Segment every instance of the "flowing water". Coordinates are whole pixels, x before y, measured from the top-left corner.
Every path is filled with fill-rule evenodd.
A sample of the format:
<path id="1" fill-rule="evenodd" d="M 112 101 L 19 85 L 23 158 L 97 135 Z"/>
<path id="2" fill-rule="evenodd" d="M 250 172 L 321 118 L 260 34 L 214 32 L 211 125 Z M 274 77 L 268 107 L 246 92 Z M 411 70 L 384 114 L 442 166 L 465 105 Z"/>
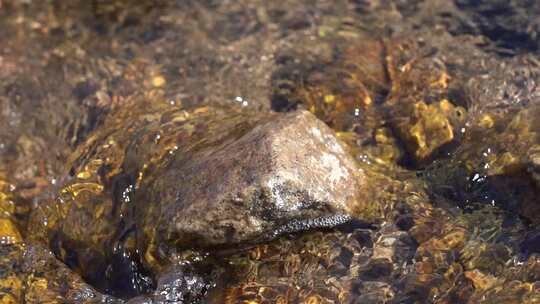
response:
<path id="1" fill-rule="evenodd" d="M 230 0 L 112 1 L 0 0 L 0 303 L 216 303 L 540 303 L 540 3 L 533 0 L 488 1 L 458 0 Z M 354 212 L 350 221 L 337 217 L 320 222 L 286 226 L 275 233 L 278 238 L 214 248 L 189 248 L 179 240 L 173 253 L 145 239 L 147 252 L 140 252 L 141 235 L 140 220 L 156 235 L 164 232 L 148 224 L 153 219 L 137 218 L 128 203 L 140 197 L 150 200 L 156 196 L 134 193 L 146 177 L 141 172 L 125 174 L 133 163 L 145 168 L 162 165 L 163 157 L 178 149 L 173 140 L 218 145 L 198 133 L 203 128 L 215 135 L 234 124 L 242 134 L 258 116 L 307 109 L 334 130 L 365 175 L 364 207 Z M 111 220 L 98 202 L 105 202 L 122 220 Z M 59 224 L 63 233 L 51 235 L 49 229 Z M 66 216 L 71 205 L 77 210 L 77 217 Z M 237 116 L 220 116 L 223 107 Z M 167 256 L 167 264 L 148 253 Z"/>

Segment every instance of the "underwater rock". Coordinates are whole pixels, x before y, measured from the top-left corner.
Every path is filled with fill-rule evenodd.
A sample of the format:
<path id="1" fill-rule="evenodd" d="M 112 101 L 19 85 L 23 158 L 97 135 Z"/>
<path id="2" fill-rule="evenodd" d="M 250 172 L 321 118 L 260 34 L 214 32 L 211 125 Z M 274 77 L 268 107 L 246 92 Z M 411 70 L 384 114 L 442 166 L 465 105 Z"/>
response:
<path id="1" fill-rule="evenodd" d="M 417 245 L 413 238 L 404 231 L 396 231 L 398 227 L 390 226 L 386 226 L 381 228 L 378 236 L 374 243 L 373 254 L 372 258 L 375 259 L 385 260 L 399 264 L 410 263 L 414 255 Z"/>
<path id="2" fill-rule="evenodd" d="M 535 199 L 538 195 L 534 160 L 539 142 L 540 126 L 536 118 L 540 113 L 537 89 L 529 84 L 536 82 L 530 79 L 521 83 L 525 88 L 518 89 L 511 83 L 505 86 L 502 81 L 498 90 L 516 92 L 503 94 L 498 98 L 493 97 L 492 102 L 497 101 L 498 105 L 492 108 L 482 104 L 487 96 L 481 98 L 474 114 L 470 117 L 458 147 L 451 158 L 441 160 L 434 163 L 424 171 L 434 195 L 455 201 L 459 207 L 468 210 L 475 210 L 487 205 L 493 205 L 527 219 L 535 223 L 539 222 L 538 212 L 539 206 Z M 509 65 L 507 74 L 518 68 Z"/>
<path id="3" fill-rule="evenodd" d="M 403 117 L 398 117 L 394 123 L 395 129 L 414 159 L 418 162 L 426 161 L 437 149 L 453 140 L 455 136 L 454 131 L 455 127 L 450 118 L 458 111 L 454 105 L 445 99 L 440 102 L 435 104 L 427 104 L 422 101 L 414 104 L 410 107 L 411 113 L 406 115 L 407 119 L 403 119 Z"/>
<path id="4" fill-rule="evenodd" d="M 42 247 L 23 244 L 15 244 L 11 245 L 0 245 L 0 288 L 0 303 L 79 303 L 83 304 L 98 303 L 123 303 L 123 301 L 101 294 L 85 282 L 76 274 L 55 258 L 51 252 Z"/>
<path id="5" fill-rule="evenodd" d="M 157 282 L 157 286 L 153 293 L 149 295 L 136 297 L 129 300 L 128 304 L 150 304 L 154 303 L 165 304 L 186 304 L 205 303 L 207 302 L 203 302 L 205 296 L 212 285 L 202 277 L 193 273 L 193 270 L 186 267 L 182 267 L 176 266 L 161 275 Z"/>
<path id="6" fill-rule="evenodd" d="M 460 100 L 452 93 L 456 84 L 454 71 L 449 68 L 440 51 L 434 46 L 427 47 L 416 38 L 406 36 L 392 40 L 388 43 L 389 57 L 389 73 L 392 85 L 389 93 L 383 105 L 387 112 L 387 120 L 408 153 L 409 162 L 417 166 L 424 165 L 433 159 L 442 147 L 456 140 L 459 136 L 459 132 L 465 121 L 467 111 L 461 105 Z"/>
<path id="7" fill-rule="evenodd" d="M 329 227 L 348 221 L 349 215 L 359 210 L 358 196 L 366 187 L 362 178 L 362 173 L 329 128 L 307 111 L 299 111 L 270 117 L 256 123 L 253 127 L 240 131 L 238 135 L 231 136 L 234 129 L 223 129 L 220 142 L 210 145 L 204 142 L 189 150 L 178 149 L 166 166 L 158 168 L 149 179 L 142 181 L 140 195 L 135 197 L 135 203 L 141 212 L 137 215 L 145 233 L 152 238 L 151 242 L 173 244 L 180 247 L 228 245 L 271 238 L 282 233 L 301 231 L 316 227 Z"/>
<path id="8" fill-rule="evenodd" d="M 198 303 L 202 301 L 208 290 L 212 285 L 205 281 L 202 277 L 189 272 L 184 269 L 179 269 L 177 268 L 161 275 L 157 283 L 157 287 L 153 294 L 155 303 Z"/>
<path id="9" fill-rule="evenodd" d="M 89 280 L 104 290 L 115 286 L 132 286 L 129 295 L 147 291 L 146 278 L 121 283 L 115 281 L 138 277 L 129 273 L 141 271 L 140 263 L 155 270 L 168 263 L 172 255 L 184 249 L 223 246 L 269 240 L 281 234 L 334 226 L 350 220 L 351 216 L 360 212 L 364 203 L 359 201 L 359 194 L 368 192 L 363 170 L 358 168 L 330 128 L 306 110 L 284 114 L 250 112 L 235 108 L 197 108 L 189 111 L 167 104 L 147 104 L 147 106 L 125 107 L 112 114 L 101 129 L 91 135 L 74 154 L 70 165 L 73 178 L 60 189 L 55 200 L 43 201 L 31 215 L 32 240 L 48 242 L 55 254 Z M 112 267 L 114 273 L 127 273 L 121 276 L 107 276 L 109 283 L 101 277 Z"/>

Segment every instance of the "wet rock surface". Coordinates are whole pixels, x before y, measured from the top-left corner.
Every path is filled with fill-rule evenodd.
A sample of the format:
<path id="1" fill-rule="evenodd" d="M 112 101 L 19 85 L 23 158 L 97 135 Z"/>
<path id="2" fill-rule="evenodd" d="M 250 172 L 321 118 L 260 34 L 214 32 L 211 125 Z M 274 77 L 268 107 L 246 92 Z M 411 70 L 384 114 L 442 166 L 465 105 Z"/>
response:
<path id="1" fill-rule="evenodd" d="M 405 1 L 239 1 L 46 1 L 0 1 L 0 293 L 2 302 L 135 303 L 296 303 L 539 303 L 540 267 L 538 241 L 540 217 L 538 169 L 539 118 L 538 4 L 534 1 L 409 0 Z M 333 155 L 353 179 L 336 174 Z M 323 138 L 320 142 L 307 126 L 315 126 Z"/>
<path id="2" fill-rule="evenodd" d="M 149 178 L 141 182 L 140 189 L 144 196 L 135 196 L 135 206 L 143 213 L 135 215 L 142 224 L 143 230 L 155 229 L 156 243 L 174 243 L 180 246 L 204 246 L 234 244 L 268 238 L 281 233 L 300 231 L 319 226 L 332 226 L 346 222 L 360 207 L 361 193 L 367 190 L 363 181 L 362 173 L 331 130 L 306 110 L 282 115 L 273 115 L 254 122 L 252 128 L 240 120 L 228 130 L 221 126 L 218 135 L 202 134 L 203 142 L 184 149 L 180 143 L 167 164 L 148 174 Z M 211 130 L 212 126 L 197 126 Z M 147 202 L 160 202 L 154 206 Z M 206 210 L 204 214 L 199 213 L 201 209 Z"/>

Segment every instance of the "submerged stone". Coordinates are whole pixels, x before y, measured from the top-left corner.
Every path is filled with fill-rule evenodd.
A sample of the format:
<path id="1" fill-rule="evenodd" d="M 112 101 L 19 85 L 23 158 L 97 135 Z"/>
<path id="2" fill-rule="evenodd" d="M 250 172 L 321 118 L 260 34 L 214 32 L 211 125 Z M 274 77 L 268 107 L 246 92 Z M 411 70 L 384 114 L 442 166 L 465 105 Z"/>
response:
<path id="1" fill-rule="evenodd" d="M 450 143 L 455 137 L 454 132 L 455 127 L 452 123 L 451 117 L 460 110 L 447 100 L 443 100 L 436 104 L 427 104 L 421 101 L 409 107 L 411 112 L 406 115 L 406 120 L 402 117 L 398 117 L 394 123 L 395 128 L 398 134 L 413 157 L 417 162 L 421 162 L 427 159 L 439 148 L 446 144 Z"/>
<path id="2" fill-rule="evenodd" d="M 156 288 L 151 294 L 137 297 L 129 300 L 128 304 L 150 304 L 154 303 L 167 304 L 179 304 L 188 303 L 190 304 L 205 303 L 204 299 L 209 289 L 214 286 L 203 277 L 194 273 L 193 270 L 186 266 L 175 266 L 163 273 L 157 281 Z"/>
<path id="3" fill-rule="evenodd" d="M 55 258 L 51 252 L 40 246 L 21 244 L 13 244 L 11 245 L 0 245 L 0 303 L 79 303 L 83 304 L 98 303 L 123 303 L 123 301 L 102 294 L 86 283 L 76 274 Z"/>
<path id="4" fill-rule="evenodd" d="M 357 178 L 361 173 L 347 154 L 331 130 L 306 110 L 260 120 L 253 127 L 232 138 L 230 133 L 236 130 L 223 130 L 223 140 L 215 144 L 200 143 L 190 150 L 177 150 L 168 165 L 157 169 L 149 180 L 141 184 L 141 196 L 136 196 L 135 202 L 141 211 L 138 217 L 143 224 L 143 230 L 152 232 L 159 244 L 163 241 L 185 247 L 193 245 L 202 246 L 231 244 L 256 240 L 271 234 L 283 227 L 283 232 L 293 232 L 319 226 L 333 226 L 348 220 L 348 215 L 356 210 L 358 194 L 365 185 L 357 184 Z"/>
<path id="5" fill-rule="evenodd" d="M 76 151 L 70 164 L 73 179 L 60 189 L 56 200 L 41 203 L 32 215 L 30 224 L 34 233 L 32 240 L 45 240 L 62 260 L 80 272 L 88 280 L 106 290 L 119 286 L 132 286 L 124 289 L 126 296 L 148 291 L 147 279 L 140 276 L 142 265 L 158 271 L 180 251 L 193 248 L 204 249 L 217 246 L 222 247 L 269 240 L 281 234 L 333 226 L 349 221 L 352 215 L 362 213 L 359 194 L 367 192 L 363 169 L 358 168 L 331 129 L 309 112 L 301 111 L 285 114 L 248 112 L 233 108 L 198 108 L 188 112 L 176 106 L 140 104 L 136 107 L 120 109 Z"/>

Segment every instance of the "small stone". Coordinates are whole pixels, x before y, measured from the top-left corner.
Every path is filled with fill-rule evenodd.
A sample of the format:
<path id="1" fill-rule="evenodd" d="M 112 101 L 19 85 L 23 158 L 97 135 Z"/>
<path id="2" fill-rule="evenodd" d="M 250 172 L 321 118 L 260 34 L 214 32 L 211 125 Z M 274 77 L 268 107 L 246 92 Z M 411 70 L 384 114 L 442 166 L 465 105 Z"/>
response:
<path id="1" fill-rule="evenodd" d="M 0 218 L 0 245 L 19 243 L 22 242 L 22 238 L 17 228 L 13 222 L 8 218 Z"/>
<path id="2" fill-rule="evenodd" d="M 388 259 L 384 258 L 380 259 L 374 258 L 368 262 L 368 264 L 364 266 L 360 269 L 359 278 L 364 281 L 382 281 L 387 278 L 392 274 L 393 268 L 392 263 Z"/>
<path id="3" fill-rule="evenodd" d="M 336 99 L 334 95 L 325 95 L 324 98 L 324 102 L 327 103 L 333 103 L 335 100 Z"/>
<path id="4" fill-rule="evenodd" d="M 477 270 L 472 270 L 474 271 L 468 271 L 464 272 L 465 277 L 470 280 L 471 280 L 475 288 L 476 289 L 485 290 L 497 284 L 498 282 L 497 278 L 491 275 L 487 275 Z"/>
<path id="5" fill-rule="evenodd" d="M 479 124 L 480 127 L 487 129 L 492 128 L 494 125 L 494 121 L 492 117 L 488 114 L 484 114 L 480 119 Z"/>
<path id="6" fill-rule="evenodd" d="M 443 100 L 436 104 L 427 104 L 422 101 L 414 104 L 408 118 L 404 120 L 396 120 L 395 124 L 395 128 L 398 134 L 404 142 L 406 147 L 417 162 L 422 162 L 429 158 L 435 150 L 454 139 L 454 127 L 450 118 L 455 112 L 457 108 L 453 106 L 448 100 Z"/>
<path id="7" fill-rule="evenodd" d="M 406 232 L 397 230 L 397 227 L 391 226 L 383 227 L 381 234 L 374 243 L 373 248 L 373 254 L 372 258 L 375 259 L 388 260 L 386 261 L 401 263 L 405 262 L 406 263 L 410 262 L 414 255 L 414 251 L 417 246 L 410 236 Z"/>
<path id="8" fill-rule="evenodd" d="M 354 299 L 351 299 L 351 303 L 357 304 L 364 303 L 388 303 L 394 296 L 394 291 L 392 290 L 392 286 L 384 282 L 372 281 L 361 282 L 361 286 L 359 292 L 359 296 Z"/>
<path id="9" fill-rule="evenodd" d="M 201 276 L 194 274 L 190 269 L 179 267 L 173 267 L 173 268 L 162 274 L 158 280 L 156 289 L 153 293 L 153 299 L 155 303 L 197 303 L 201 302 L 212 284 L 208 283 Z"/>
<path id="10" fill-rule="evenodd" d="M 157 75 L 159 76 L 154 76 L 152 79 L 152 85 L 155 87 L 161 87 L 165 85 L 166 84 L 166 80 L 163 76 Z"/>

